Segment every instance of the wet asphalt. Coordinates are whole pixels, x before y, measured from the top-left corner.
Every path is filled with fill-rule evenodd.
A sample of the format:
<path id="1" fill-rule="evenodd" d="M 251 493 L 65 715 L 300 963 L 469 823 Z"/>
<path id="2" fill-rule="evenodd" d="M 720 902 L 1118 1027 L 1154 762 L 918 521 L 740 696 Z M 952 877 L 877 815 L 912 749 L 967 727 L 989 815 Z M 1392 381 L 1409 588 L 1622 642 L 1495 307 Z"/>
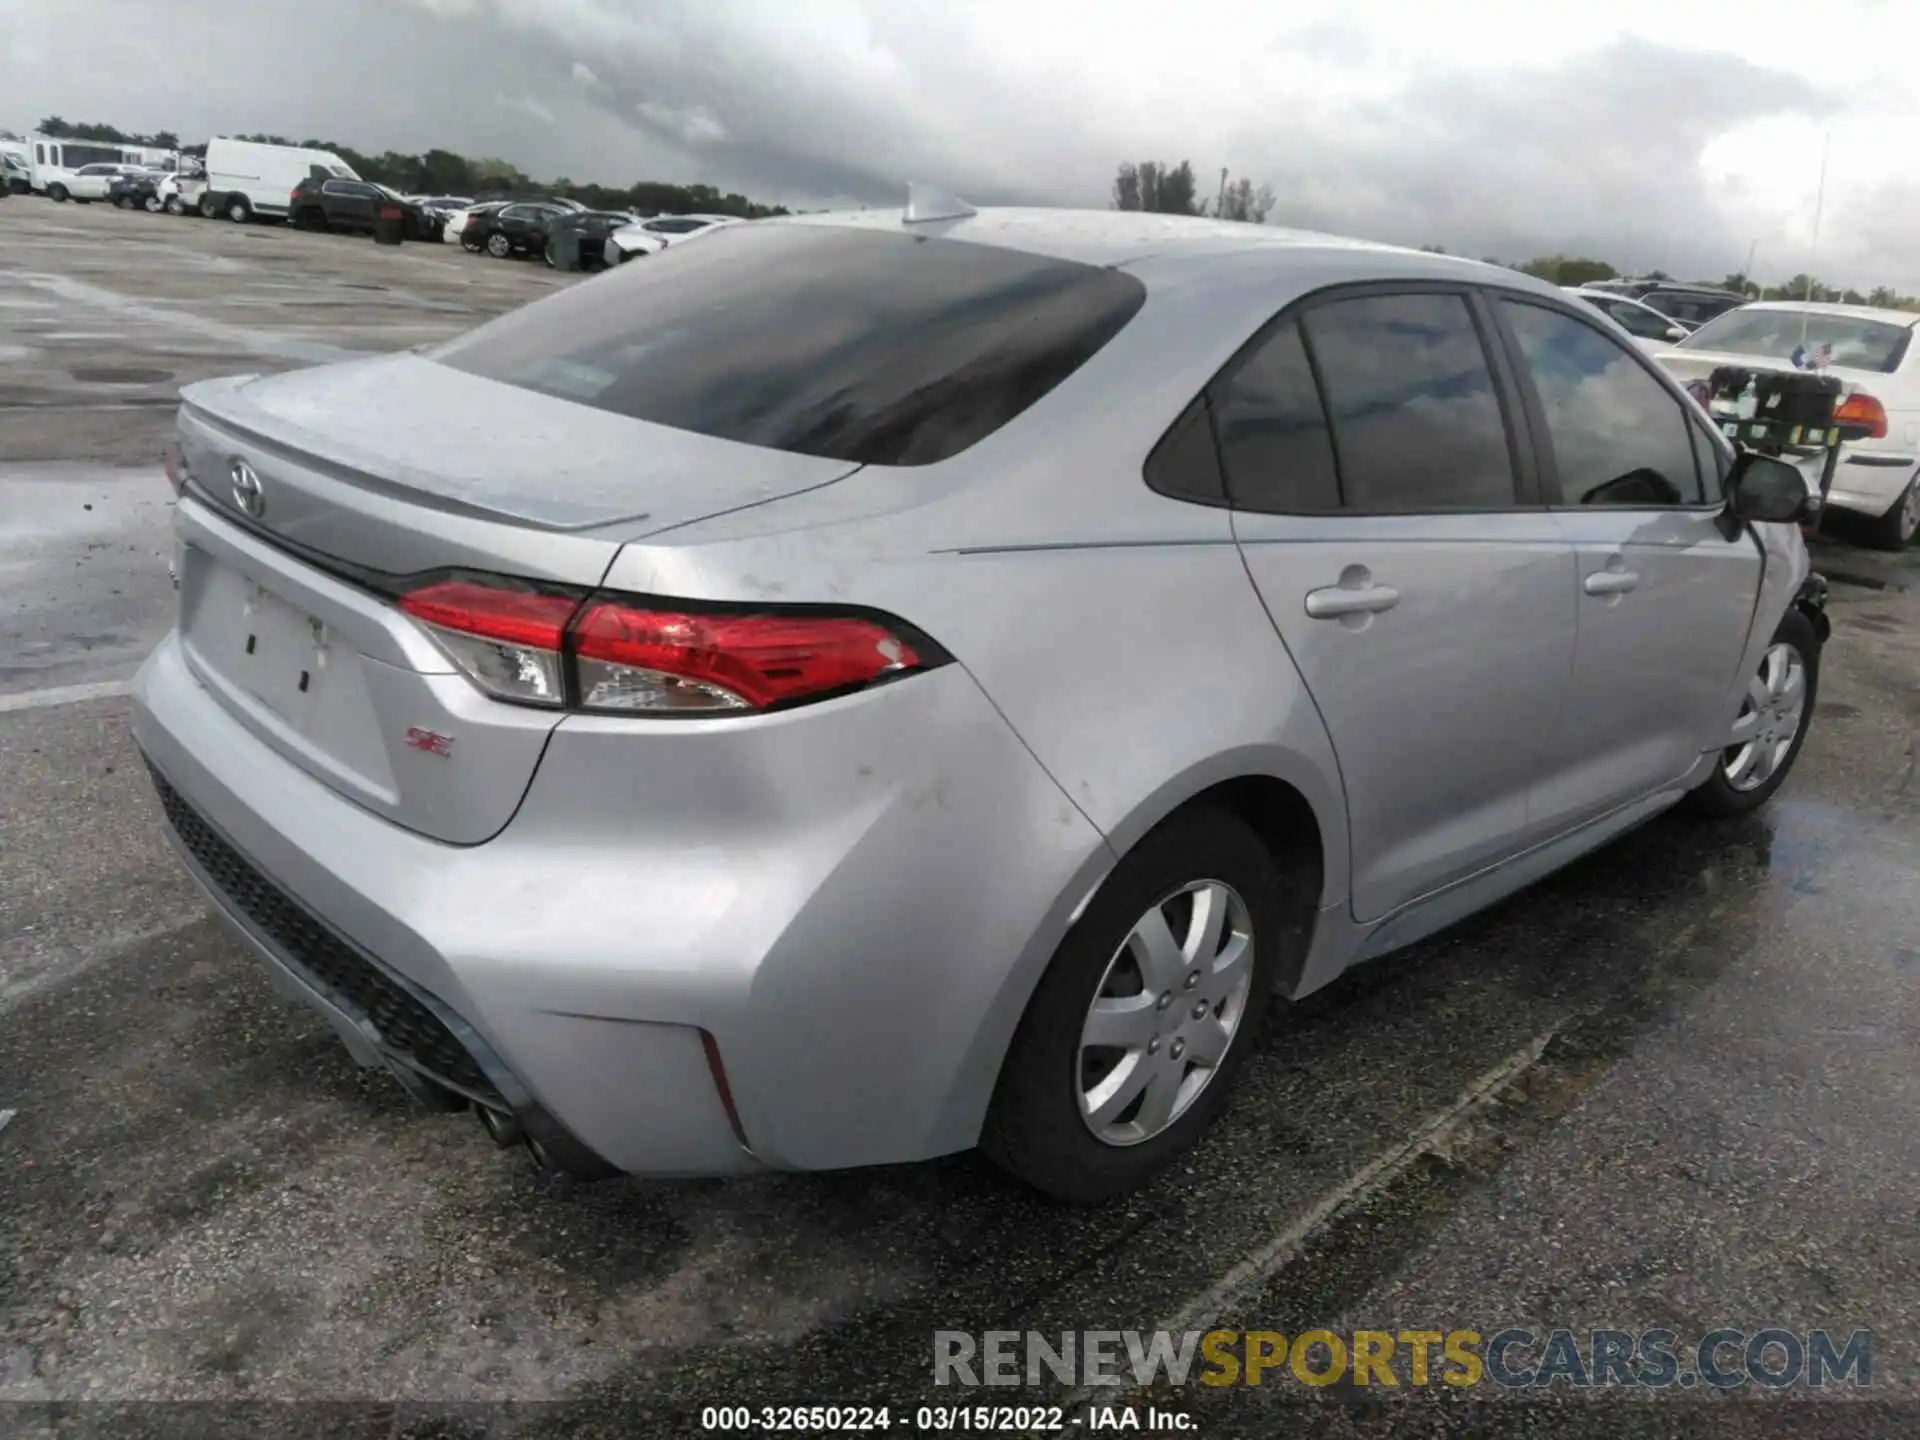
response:
<path id="1" fill-rule="evenodd" d="M 18 1112 L 0 1133 L 0 1433 L 698 1434 L 703 1405 L 864 1402 L 905 1416 L 931 1396 L 931 1332 L 1151 1328 L 1581 1330 L 1872 1330 L 1873 1384 L 1863 1391 L 1384 1389 L 1293 1383 L 1129 1397 L 1186 1413 L 1200 1435 L 1891 1435 L 1920 1433 L 1920 562 L 1823 542 L 1817 563 L 1838 582 L 1816 723 L 1793 778 L 1770 808 L 1736 823 L 1663 818 L 1499 908 L 1277 1013 L 1228 1119 L 1189 1161 L 1134 1200 L 1086 1211 L 1038 1203 L 971 1157 L 854 1174 L 703 1183 L 570 1183 L 486 1144 L 473 1120 L 416 1111 L 391 1081 L 356 1069 L 321 1022 L 287 1006 L 212 922 L 166 846 L 116 691 L 168 624 L 166 490 L 155 461 L 173 391 L 188 379 L 423 343 L 566 282 L 537 267 L 430 249 L 11 199 L 0 207 L 0 1109 Z M 1070 1392 L 1015 1391 L 996 1401 L 1077 1400 Z"/>

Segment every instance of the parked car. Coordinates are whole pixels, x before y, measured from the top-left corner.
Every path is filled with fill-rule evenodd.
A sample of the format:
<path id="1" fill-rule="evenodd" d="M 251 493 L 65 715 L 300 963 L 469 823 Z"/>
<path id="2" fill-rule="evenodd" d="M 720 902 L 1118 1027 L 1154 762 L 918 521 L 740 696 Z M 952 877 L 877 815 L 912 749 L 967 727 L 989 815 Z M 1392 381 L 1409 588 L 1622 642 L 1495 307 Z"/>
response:
<path id="1" fill-rule="evenodd" d="M 1092 1201 L 1136 1186 L 1185 1152 L 1222 1110 L 1270 1007 L 1476 911 L 1684 800 L 1711 816 L 1753 811 L 1786 780 L 1814 715 L 1825 615 L 1798 528 L 1807 495 L 1794 467 L 1728 446 L 1676 383 L 1580 301 L 1532 278 L 1447 257 L 1212 221 L 1114 212 L 986 211 L 920 203 L 907 213 L 794 217 L 740 226 L 512 312 L 440 347 L 187 387 L 170 465 L 188 608 L 139 673 L 131 728 L 186 866 L 250 948 L 369 1062 L 442 1108 L 476 1107 L 492 1135 L 578 1173 L 712 1174 L 905 1162 L 975 1146 L 1050 1195 Z"/>
<path id="2" fill-rule="evenodd" d="M 61 187 L 64 193 L 54 198 L 67 198 L 82 204 L 109 199 L 112 185 L 123 177 L 143 173 L 139 167 L 118 163 L 96 163 L 83 166 L 73 172 Z"/>
<path id="3" fill-rule="evenodd" d="M 190 213 L 200 213 L 202 200 L 207 192 L 208 183 L 203 172 L 180 171 L 163 177 L 156 188 L 156 195 L 165 213 L 178 216 Z"/>
<path id="4" fill-rule="evenodd" d="M 119 209 L 142 209 L 156 213 L 163 207 L 158 192 L 159 185 L 166 177 L 165 173 L 149 169 L 129 167 L 111 180 L 108 186 L 106 198 Z"/>
<path id="5" fill-rule="evenodd" d="M 547 243 L 547 225 L 554 216 L 565 213 L 583 217 L 591 213 L 582 206 L 550 200 L 509 203 L 494 209 L 471 212 L 461 235 L 461 244 L 470 251 L 484 251 L 497 259 L 519 255 L 539 256 L 544 254 Z M 610 223 L 600 237 L 615 227 Z"/>
<path id="6" fill-rule="evenodd" d="M 609 263 L 618 264 L 638 257 L 657 253 L 676 241 L 711 232 L 717 228 L 742 222 L 738 217 L 703 215 L 653 217 L 626 225 L 608 237 L 606 248 Z"/>
<path id="7" fill-rule="evenodd" d="M 1590 282 L 1582 288 L 1616 294 L 1635 300 L 1694 329 L 1719 315 L 1748 303 L 1747 295 L 1717 287 L 1641 279 L 1623 279 Z"/>
<path id="8" fill-rule="evenodd" d="M 1663 350 L 1692 333 L 1688 326 L 1641 303 L 1619 295 L 1578 287 L 1568 287 L 1569 292 L 1618 323 L 1632 336 L 1640 347 L 1651 352 Z"/>
<path id="9" fill-rule="evenodd" d="M 1869 432 L 1865 439 L 1844 442 L 1826 505 L 1864 518 L 1873 544 L 1892 550 L 1905 549 L 1920 532 L 1920 348 L 1913 341 L 1920 314 L 1870 307 L 1783 301 L 1753 303 L 1717 318 L 1658 356 L 1659 362 L 1683 381 L 1705 380 L 1722 366 L 1781 371 L 1817 368 L 1841 380 L 1843 389 L 1837 419 L 1865 425 Z M 1823 449 L 1803 448 L 1795 457 L 1815 489 L 1827 458 Z"/>
<path id="10" fill-rule="evenodd" d="M 365 181 L 333 178 L 309 178 L 296 185 L 289 198 L 290 220 L 302 229 L 343 230 L 372 233 L 382 209 L 397 208 L 402 213 L 405 238 L 416 240 L 439 240 L 443 221 L 433 213 L 384 186 Z"/>

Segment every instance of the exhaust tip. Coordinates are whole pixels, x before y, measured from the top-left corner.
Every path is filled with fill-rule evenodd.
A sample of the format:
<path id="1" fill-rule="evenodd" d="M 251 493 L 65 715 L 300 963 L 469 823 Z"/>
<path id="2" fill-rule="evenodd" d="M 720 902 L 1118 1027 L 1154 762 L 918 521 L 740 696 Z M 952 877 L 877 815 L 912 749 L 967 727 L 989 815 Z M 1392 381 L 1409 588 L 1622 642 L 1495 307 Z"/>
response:
<path id="1" fill-rule="evenodd" d="M 483 1106 L 475 1106 L 480 1122 L 490 1138 L 497 1147 L 505 1149 L 524 1142 L 526 1138 L 522 1123 L 512 1115 Z"/>

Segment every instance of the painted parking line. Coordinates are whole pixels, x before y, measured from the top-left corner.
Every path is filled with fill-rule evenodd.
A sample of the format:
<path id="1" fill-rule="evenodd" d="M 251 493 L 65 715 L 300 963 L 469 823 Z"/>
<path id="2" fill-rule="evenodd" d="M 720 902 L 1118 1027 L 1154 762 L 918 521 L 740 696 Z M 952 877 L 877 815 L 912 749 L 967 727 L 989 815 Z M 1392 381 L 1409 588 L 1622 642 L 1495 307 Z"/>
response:
<path id="1" fill-rule="evenodd" d="M 46 708 L 127 695 L 133 686 L 130 679 L 50 688 L 13 694 L 0 695 L 0 713 Z"/>
<path id="2" fill-rule="evenodd" d="M 1324 1194 L 1292 1223 L 1156 1324 L 1155 1329 L 1175 1334 L 1206 1330 L 1259 1293 L 1281 1271 L 1299 1257 L 1310 1241 L 1333 1221 L 1388 1189 L 1424 1156 L 1436 1150 L 1537 1062 L 1560 1027 L 1556 1024 L 1471 1082 L 1451 1104 L 1416 1127 L 1410 1134 Z M 1064 1399 L 1065 1412 L 1075 1414 L 1099 1396 L 1114 1399 L 1116 1391 L 1082 1387 Z"/>

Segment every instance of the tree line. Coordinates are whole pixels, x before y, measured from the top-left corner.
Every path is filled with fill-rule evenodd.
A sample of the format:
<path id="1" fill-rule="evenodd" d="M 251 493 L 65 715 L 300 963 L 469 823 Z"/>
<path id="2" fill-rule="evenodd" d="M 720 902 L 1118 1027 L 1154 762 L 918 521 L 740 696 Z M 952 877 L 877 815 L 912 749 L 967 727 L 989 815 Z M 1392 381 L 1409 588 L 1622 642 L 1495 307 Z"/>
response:
<path id="1" fill-rule="evenodd" d="M 311 138 L 296 140 L 280 135 L 261 133 L 234 136 L 241 140 L 325 150 L 337 155 L 365 180 L 408 193 L 457 195 L 485 199 L 512 199 L 539 195 L 571 198 L 596 210 L 636 210 L 646 213 L 710 213 L 755 218 L 789 213 L 784 207 L 769 205 L 705 184 L 681 185 L 648 180 L 621 187 L 577 182 L 565 177 L 548 182 L 535 180 L 505 159 L 468 157 L 438 147 L 416 155 L 393 151 L 371 154 L 333 140 Z M 136 133 L 97 123 L 72 123 L 56 115 L 42 120 L 38 130 L 49 137 L 161 148 L 204 157 L 205 144 L 182 146 L 174 132 Z"/>

